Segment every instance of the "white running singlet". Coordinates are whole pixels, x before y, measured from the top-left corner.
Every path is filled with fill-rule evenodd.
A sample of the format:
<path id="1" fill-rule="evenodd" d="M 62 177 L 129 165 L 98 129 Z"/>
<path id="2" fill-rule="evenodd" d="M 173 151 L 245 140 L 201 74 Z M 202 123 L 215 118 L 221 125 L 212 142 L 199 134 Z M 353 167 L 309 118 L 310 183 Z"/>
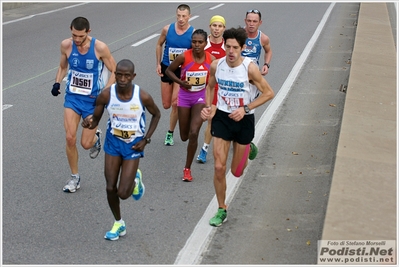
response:
<path id="1" fill-rule="evenodd" d="M 248 65 L 252 62 L 250 58 L 244 57 L 243 63 L 236 67 L 232 68 L 227 65 L 226 61 L 226 57 L 222 57 L 219 61 L 216 69 L 215 76 L 218 86 L 218 93 L 217 108 L 222 111 L 230 113 L 238 108 L 249 104 L 252 100 L 251 96 L 255 93 L 254 90 L 257 90 L 255 86 L 251 85 L 248 78 Z M 249 114 L 253 114 L 254 110 L 251 110 Z"/>

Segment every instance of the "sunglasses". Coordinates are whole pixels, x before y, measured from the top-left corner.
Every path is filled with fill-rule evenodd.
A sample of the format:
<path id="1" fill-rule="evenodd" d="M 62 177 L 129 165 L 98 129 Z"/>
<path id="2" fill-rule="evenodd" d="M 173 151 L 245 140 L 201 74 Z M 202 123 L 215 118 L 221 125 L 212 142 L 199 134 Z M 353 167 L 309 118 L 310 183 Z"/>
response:
<path id="1" fill-rule="evenodd" d="M 255 9 L 250 9 L 252 10 L 249 10 L 245 13 L 247 14 L 251 13 L 258 14 L 261 19 L 261 12 L 259 10 Z"/>

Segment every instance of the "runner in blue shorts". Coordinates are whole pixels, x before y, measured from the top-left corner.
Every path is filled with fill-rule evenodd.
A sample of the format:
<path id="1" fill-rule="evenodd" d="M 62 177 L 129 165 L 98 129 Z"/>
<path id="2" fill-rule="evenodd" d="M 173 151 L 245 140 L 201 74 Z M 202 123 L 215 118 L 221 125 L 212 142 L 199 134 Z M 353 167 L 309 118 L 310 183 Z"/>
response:
<path id="1" fill-rule="evenodd" d="M 71 177 L 63 188 L 63 192 L 75 193 L 80 187 L 81 178 L 79 174 L 78 165 L 77 133 L 80 120 L 93 113 L 96 98 L 104 87 L 115 82 L 114 72 L 116 63 L 107 45 L 94 37 L 88 36 L 91 31 L 89 21 L 83 17 L 77 17 L 71 23 L 70 28 L 72 37 L 61 41 L 61 53 L 60 64 L 56 76 L 55 82 L 51 91 L 53 96 L 58 96 L 60 93 L 60 84 L 65 76 L 67 78 L 65 90 L 64 115 L 64 126 L 66 134 L 66 153 L 71 173 Z M 93 159 L 99 155 L 101 148 L 101 130 L 96 128 L 91 129 L 83 129 L 80 142 L 83 148 L 87 150 L 90 149 L 90 157 Z"/>
<path id="2" fill-rule="evenodd" d="M 104 143 L 104 152 L 107 154 L 112 155 L 110 156 L 120 157 L 124 160 L 136 159 L 144 157 L 144 151 L 137 151 L 131 148 L 137 143 L 140 142 L 143 138 L 144 137 L 139 137 L 135 138 L 132 142 L 128 143 L 119 139 L 119 138 L 115 136 L 111 133 L 112 129 L 113 128 L 108 126 Z"/>
<path id="3" fill-rule="evenodd" d="M 132 195 L 133 199 L 138 200 L 143 196 L 145 189 L 142 179 L 142 172 L 138 169 L 140 160 L 144 155 L 144 147 L 151 142 L 151 137 L 157 126 L 161 116 L 160 111 L 150 94 L 143 90 L 132 82 L 136 75 L 134 69 L 134 64 L 130 60 L 124 59 L 117 63 L 115 75 L 116 83 L 104 89 L 97 99 L 94 113 L 83 120 L 82 125 L 85 128 L 94 129 L 98 124 L 106 107 L 109 117 L 104 147 L 105 155 L 105 160 L 104 171 L 106 182 L 106 190 L 108 203 L 115 220 L 112 229 L 105 234 L 104 238 L 108 240 L 117 240 L 121 236 L 126 235 L 126 225 L 121 216 L 120 205 L 120 199 L 124 200 Z M 152 115 L 148 130 L 146 128 L 146 110 Z"/>

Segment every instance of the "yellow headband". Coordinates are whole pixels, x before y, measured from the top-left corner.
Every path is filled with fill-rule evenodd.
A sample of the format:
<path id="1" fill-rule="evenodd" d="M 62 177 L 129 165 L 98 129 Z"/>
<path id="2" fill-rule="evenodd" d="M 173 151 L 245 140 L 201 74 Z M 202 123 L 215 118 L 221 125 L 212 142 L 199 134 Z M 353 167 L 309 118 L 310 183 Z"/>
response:
<path id="1" fill-rule="evenodd" d="M 225 27 L 226 23 L 225 25 L 225 21 L 224 17 L 223 17 L 219 15 L 217 15 L 213 16 L 210 20 L 210 25 L 211 25 L 215 22 L 221 22 Z"/>

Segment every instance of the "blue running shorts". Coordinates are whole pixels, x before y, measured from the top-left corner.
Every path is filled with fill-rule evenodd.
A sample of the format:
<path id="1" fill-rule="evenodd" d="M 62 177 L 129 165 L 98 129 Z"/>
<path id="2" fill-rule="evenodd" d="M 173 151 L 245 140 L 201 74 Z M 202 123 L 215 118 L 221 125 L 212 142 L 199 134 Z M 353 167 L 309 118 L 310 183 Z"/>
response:
<path id="1" fill-rule="evenodd" d="M 90 101 L 82 100 L 81 98 L 74 96 L 70 94 L 65 94 L 64 108 L 69 108 L 75 111 L 77 114 L 82 116 L 82 118 L 86 118 L 88 115 L 92 115 L 94 111 L 95 107 L 95 101 L 94 97 L 92 101 Z"/>
<path id="2" fill-rule="evenodd" d="M 127 143 L 123 141 L 111 134 L 109 129 L 107 129 L 106 136 L 104 143 L 104 152 L 112 156 L 120 156 L 124 159 L 122 160 L 127 160 L 136 159 L 144 157 L 144 151 L 140 152 L 133 149 L 132 150 L 132 146 L 138 142 L 143 139 L 142 137 L 134 139 L 131 143 Z"/>

